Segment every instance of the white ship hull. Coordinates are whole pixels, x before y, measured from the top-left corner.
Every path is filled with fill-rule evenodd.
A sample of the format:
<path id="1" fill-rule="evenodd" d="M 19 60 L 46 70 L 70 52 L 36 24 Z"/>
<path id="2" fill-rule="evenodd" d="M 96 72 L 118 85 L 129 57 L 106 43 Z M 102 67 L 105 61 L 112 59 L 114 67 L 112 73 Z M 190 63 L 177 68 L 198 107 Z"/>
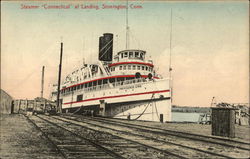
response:
<path id="1" fill-rule="evenodd" d="M 154 121 L 159 121 L 160 114 L 163 114 L 163 121 L 170 121 L 171 117 L 171 104 L 170 97 L 171 99 L 169 84 L 169 80 L 165 79 L 161 79 L 148 81 L 138 81 L 138 78 L 124 83 L 109 84 L 101 88 L 95 87 L 91 90 L 85 89 L 81 89 L 72 93 L 64 95 L 62 99 L 62 107 L 63 111 L 67 112 L 76 113 L 80 113 L 88 111 L 95 111 L 95 114 L 98 114 L 106 116 L 121 118 L 126 118 L 130 114 L 131 119 L 145 120 Z M 83 95 L 82 100 L 77 100 L 77 96 Z"/>
<path id="2" fill-rule="evenodd" d="M 155 121 L 159 122 L 161 117 L 160 117 L 162 113 L 163 120 L 162 118 L 162 122 L 171 121 L 171 103 L 170 99 L 164 99 L 166 100 L 161 100 L 149 102 L 144 102 L 139 104 L 129 105 L 132 108 L 114 116 L 114 118 L 116 118 L 127 119 L 129 114 L 131 120 L 138 120 L 151 121 Z"/>

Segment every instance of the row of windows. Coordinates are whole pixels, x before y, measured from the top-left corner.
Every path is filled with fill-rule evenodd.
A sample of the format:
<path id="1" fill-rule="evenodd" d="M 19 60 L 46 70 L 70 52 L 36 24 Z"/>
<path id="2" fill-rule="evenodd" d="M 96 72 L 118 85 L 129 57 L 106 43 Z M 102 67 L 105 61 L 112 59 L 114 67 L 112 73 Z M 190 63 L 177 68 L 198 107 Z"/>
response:
<path id="1" fill-rule="evenodd" d="M 142 59 L 144 55 L 144 53 L 140 52 L 123 52 L 125 53 L 121 53 L 121 58 L 125 57 L 134 58 L 138 58 Z"/>
<path id="2" fill-rule="evenodd" d="M 122 65 L 124 66 L 119 66 L 119 70 L 144 70 L 152 72 L 153 68 L 152 70 L 152 67 L 145 66 L 135 65 Z M 109 70 L 114 71 L 115 71 L 115 67 L 113 67 Z"/>
<path id="3" fill-rule="evenodd" d="M 79 85 L 71 87 L 61 90 L 61 92 L 62 94 L 70 92 L 81 89 L 86 88 L 88 88 L 94 86 L 107 84 L 108 82 L 111 83 L 116 82 L 114 81 L 120 82 L 118 81 L 123 81 L 127 80 L 134 79 L 134 77 L 129 77 L 123 78 L 125 77 L 121 77 L 119 78 L 113 78 L 100 80 L 87 83 L 86 83 Z"/>
<path id="4" fill-rule="evenodd" d="M 81 95 L 77 95 L 76 101 L 82 101 L 83 99 L 83 94 L 79 94 Z M 120 93 L 118 91 L 114 92 L 109 92 L 111 91 L 107 92 L 103 92 L 103 96 L 114 93 L 117 93 L 115 94 Z M 89 95 L 92 97 L 95 97 L 95 94 L 91 94 L 93 95 Z M 85 95 L 85 99 L 89 97 L 89 96 Z M 127 92 L 126 88 L 124 91 L 125 92 Z M 148 88 L 144 87 L 145 90 Z M 133 88 L 132 91 L 135 91 Z M 129 108 L 131 107 L 130 105 Z M 130 89 L 130 91 L 131 91 L 131 90 Z M 134 105 L 134 107 L 135 107 L 135 106 Z"/>
<path id="5" fill-rule="evenodd" d="M 62 92 L 63 94 L 67 92 L 75 91 L 76 90 L 90 87 L 103 84 L 107 84 L 108 82 L 108 80 L 106 79 L 103 80 L 95 81 L 79 85 L 65 89 L 61 90 L 61 94 Z"/>

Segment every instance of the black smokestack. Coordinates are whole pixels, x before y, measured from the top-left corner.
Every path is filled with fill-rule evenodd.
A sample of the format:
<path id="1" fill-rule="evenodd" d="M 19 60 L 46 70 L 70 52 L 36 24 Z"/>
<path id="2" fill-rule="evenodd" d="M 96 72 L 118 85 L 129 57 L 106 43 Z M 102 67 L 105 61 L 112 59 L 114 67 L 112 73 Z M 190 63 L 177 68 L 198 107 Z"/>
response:
<path id="1" fill-rule="evenodd" d="M 102 35 L 104 36 L 99 37 L 99 60 L 102 61 L 112 61 L 113 51 L 113 34 L 109 33 L 105 33 L 105 34 Z"/>

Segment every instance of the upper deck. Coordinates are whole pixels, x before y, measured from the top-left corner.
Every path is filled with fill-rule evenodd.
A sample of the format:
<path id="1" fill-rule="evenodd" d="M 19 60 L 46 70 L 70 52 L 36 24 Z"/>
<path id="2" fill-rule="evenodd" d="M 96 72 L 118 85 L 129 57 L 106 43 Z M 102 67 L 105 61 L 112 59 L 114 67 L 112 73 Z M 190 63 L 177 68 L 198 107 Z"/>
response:
<path id="1" fill-rule="evenodd" d="M 82 67 L 75 70 L 65 78 L 64 82 L 62 85 L 62 89 L 78 87 L 83 84 L 85 88 L 90 87 L 93 85 L 102 85 L 107 83 L 111 83 L 114 81 L 122 81 L 129 80 L 135 78 L 153 78 L 157 79 L 160 77 L 157 77 L 154 70 L 154 66 L 152 60 L 145 60 L 146 51 L 140 50 L 124 50 L 119 52 L 118 52 L 114 58 L 113 62 L 103 63 L 100 61 L 96 64 L 84 64 Z"/>
<path id="2" fill-rule="evenodd" d="M 148 75 L 150 72 L 152 75 L 153 71 L 153 67 L 154 67 L 152 60 L 146 60 L 145 55 L 146 55 L 146 51 L 140 50 L 122 50 L 115 55 L 114 60 L 114 62 L 110 64 L 109 65 L 110 70 L 113 75 L 123 75 L 128 74 L 133 75 L 137 73 L 140 73 L 140 75 Z"/>
<path id="3" fill-rule="evenodd" d="M 115 54 L 114 61 L 115 62 L 119 62 L 134 61 L 145 61 L 145 57 L 146 51 L 140 50 L 123 50 L 119 52 L 118 52 L 116 56 Z"/>

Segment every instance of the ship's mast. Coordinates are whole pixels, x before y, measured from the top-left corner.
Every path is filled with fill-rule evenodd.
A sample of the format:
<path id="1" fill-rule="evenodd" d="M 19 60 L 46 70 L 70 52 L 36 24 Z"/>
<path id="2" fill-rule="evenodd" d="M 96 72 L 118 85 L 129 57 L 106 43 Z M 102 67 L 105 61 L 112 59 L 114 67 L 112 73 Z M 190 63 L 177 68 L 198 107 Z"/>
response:
<path id="1" fill-rule="evenodd" d="M 126 5 L 126 49 L 130 48 L 129 47 L 129 32 L 128 19 L 128 0 L 126 2 L 127 7 Z"/>
<path id="2" fill-rule="evenodd" d="M 61 41 L 60 59 L 59 68 L 58 81 L 57 96 L 57 112 L 62 113 L 62 109 L 59 99 L 60 101 L 60 88 L 61 78 L 61 74 L 62 60 L 63 48 L 63 44 Z"/>
<path id="3" fill-rule="evenodd" d="M 171 79 L 172 78 L 171 71 L 172 73 L 172 68 L 171 63 L 172 65 L 171 61 L 172 63 L 171 59 L 172 49 L 172 9 L 171 7 L 171 11 L 170 26 L 170 39 L 169 44 L 170 42 L 169 46 L 170 44 L 169 50 L 170 48 L 169 52 L 170 52 L 169 67 L 169 78 Z"/>
<path id="4" fill-rule="evenodd" d="M 169 47 L 170 51 L 169 49 L 170 54 L 169 61 L 169 80 L 170 78 L 169 82 L 171 97 L 171 104 L 172 106 L 173 96 L 173 87 L 172 72 L 171 74 L 172 70 L 172 62 L 171 64 L 172 56 L 171 58 L 172 54 L 172 9 L 171 7 L 170 24 L 170 38 L 169 45 L 170 45 Z"/>

